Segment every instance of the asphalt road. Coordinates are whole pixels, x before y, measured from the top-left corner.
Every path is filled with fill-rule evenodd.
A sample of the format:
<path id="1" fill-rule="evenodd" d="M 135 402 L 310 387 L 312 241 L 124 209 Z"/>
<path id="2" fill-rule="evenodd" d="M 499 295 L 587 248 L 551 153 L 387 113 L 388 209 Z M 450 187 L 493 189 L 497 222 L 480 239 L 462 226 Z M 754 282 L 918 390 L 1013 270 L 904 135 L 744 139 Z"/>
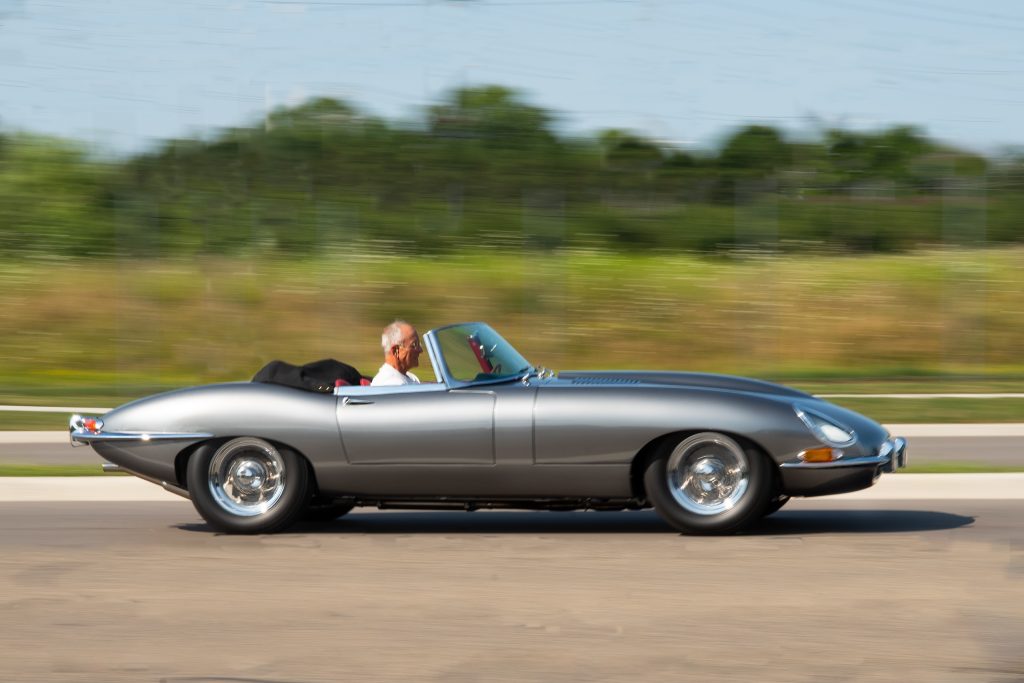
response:
<path id="1" fill-rule="evenodd" d="M 580 681 L 900 681 L 1018 683 L 1024 676 L 1024 501 L 839 501 L 794 501 L 749 534 L 727 537 L 683 537 L 671 532 L 653 512 L 597 513 L 494 512 L 462 513 L 365 512 L 276 536 L 238 537 L 211 533 L 185 501 L 138 503 L 0 503 L 0 680 L 25 681 L 120 681 L 305 683 L 315 681 L 575 682 Z"/>
<path id="2" fill-rule="evenodd" d="M 938 437 L 908 436 L 908 447 L 912 464 L 946 462 L 968 462 L 988 465 L 1024 467 L 1024 439 L 1019 436 L 948 436 Z M 0 464 L 97 465 L 103 461 L 88 447 L 73 448 L 65 441 L 42 443 L 0 442 Z"/>

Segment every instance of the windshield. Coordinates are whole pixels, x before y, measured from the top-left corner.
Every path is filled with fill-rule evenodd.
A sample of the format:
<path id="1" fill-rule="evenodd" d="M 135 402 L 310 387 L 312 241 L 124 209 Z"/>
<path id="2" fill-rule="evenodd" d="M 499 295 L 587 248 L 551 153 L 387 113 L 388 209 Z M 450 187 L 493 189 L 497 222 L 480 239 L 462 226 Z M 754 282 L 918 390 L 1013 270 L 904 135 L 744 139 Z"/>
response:
<path id="1" fill-rule="evenodd" d="M 514 348 L 489 326 L 481 323 L 469 323 L 440 329 L 434 332 L 447 369 L 452 379 L 461 382 L 471 382 L 513 378 L 522 376 L 533 368 Z"/>

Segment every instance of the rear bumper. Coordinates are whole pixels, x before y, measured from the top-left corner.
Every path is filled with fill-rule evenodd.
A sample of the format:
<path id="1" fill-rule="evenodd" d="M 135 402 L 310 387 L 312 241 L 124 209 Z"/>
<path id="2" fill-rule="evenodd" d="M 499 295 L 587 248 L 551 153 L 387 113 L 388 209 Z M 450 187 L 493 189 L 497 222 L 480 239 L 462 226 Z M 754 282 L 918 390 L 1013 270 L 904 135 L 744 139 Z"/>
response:
<path id="1" fill-rule="evenodd" d="M 91 430 L 85 425 L 88 419 L 76 414 L 70 418 L 69 427 L 69 438 L 72 446 L 78 446 L 109 442 L 123 443 L 127 442 L 142 443 L 147 443 L 155 441 L 195 441 L 213 437 L 208 433 L 137 432 L 115 432 L 103 431 L 101 422 L 99 428 Z"/>
<path id="2" fill-rule="evenodd" d="M 883 473 L 892 473 L 908 466 L 908 457 L 905 438 L 897 437 L 884 441 L 875 455 L 824 462 L 813 462 L 793 461 L 780 464 L 780 471 L 783 494 L 791 496 L 816 496 L 843 493 L 867 488 L 874 484 Z"/>
<path id="3" fill-rule="evenodd" d="M 188 498 L 189 494 L 184 487 L 184 481 L 180 481 L 176 469 L 176 459 L 179 453 L 193 444 L 213 437 L 208 433 L 151 432 L 124 432 L 104 431 L 102 421 L 98 418 L 89 418 L 74 414 L 69 422 L 69 436 L 72 446 L 87 445 L 108 461 L 103 466 L 104 472 L 124 472 L 161 486 L 172 493 Z"/>

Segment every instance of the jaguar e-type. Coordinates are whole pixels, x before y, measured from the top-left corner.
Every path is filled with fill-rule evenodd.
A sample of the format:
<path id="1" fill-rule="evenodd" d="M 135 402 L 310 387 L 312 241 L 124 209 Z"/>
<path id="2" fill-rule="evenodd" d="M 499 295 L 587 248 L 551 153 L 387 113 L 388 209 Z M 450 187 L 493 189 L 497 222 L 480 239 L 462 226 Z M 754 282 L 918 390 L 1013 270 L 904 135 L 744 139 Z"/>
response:
<path id="1" fill-rule="evenodd" d="M 553 372 L 533 365 L 485 323 L 463 323 L 430 330 L 423 338 L 437 381 L 395 386 L 366 386 L 350 373 L 307 385 L 273 379 L 199 386 L 143 398 L 99 416 L 73 416 L 69 425 L 72 445 L 88 444 L 107 461 L 105 469 L 131 473 L 191 500 L 199 513 L 214 529 L 236 533 L 278 532 L 303 519 L 334 519 L 357 506 L 469 510 L 488 508 L 623 510 L 653 507 L 673 528 L 685 533 L 725 533 L 741 530 L 783 506 L 791 497 L 835 494 L 870 487 L 881 475 L 907 465 L 906 442 L 870 419 L 800 391 L 767 382 L 724 375 L 649 371 Z"/>

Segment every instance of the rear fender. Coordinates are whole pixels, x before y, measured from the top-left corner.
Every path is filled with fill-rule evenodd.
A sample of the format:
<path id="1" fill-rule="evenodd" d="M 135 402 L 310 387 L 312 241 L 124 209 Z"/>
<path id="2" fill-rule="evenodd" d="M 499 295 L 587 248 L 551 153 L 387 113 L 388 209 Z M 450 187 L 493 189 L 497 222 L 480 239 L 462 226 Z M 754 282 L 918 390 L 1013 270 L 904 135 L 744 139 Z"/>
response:
<path id="1" fill-rule="evenodd" d="M 189 460 L 202 448 L 207 447 L 216 449 L 236 436 L 213 439 L 191 445 L 180 452 L 175 459 L 175 473 L 179 486 L 188 491 L 187 478 L 187 471 Z M 310 497 L 316 497 L 319 493 L 319 488 L 316 477 L 316 471 L 311 462 L 302 451 L 284 443 L 268 440 L 275 448 L 291 450 L 297 454 L 303 462 L 308 472 Z"/>
<path id="2" fill-rule="evenodd" d="M 337 398 L 332 395 L 261 383 L 232 383 L 197 387 L 148 397 L 120 407 L 102 416 L 105 430 L 128 433 L 203 433 L 216 440 L 223 440 L 239 435 L 252 436 L 285 445 L 301 453 L 313 463 L 344 458 L 336 413 Z M 174 449 L 167 465 L 179 479 L 183 476 L 179 460 L 186 460 L 197 444 Z"/>

